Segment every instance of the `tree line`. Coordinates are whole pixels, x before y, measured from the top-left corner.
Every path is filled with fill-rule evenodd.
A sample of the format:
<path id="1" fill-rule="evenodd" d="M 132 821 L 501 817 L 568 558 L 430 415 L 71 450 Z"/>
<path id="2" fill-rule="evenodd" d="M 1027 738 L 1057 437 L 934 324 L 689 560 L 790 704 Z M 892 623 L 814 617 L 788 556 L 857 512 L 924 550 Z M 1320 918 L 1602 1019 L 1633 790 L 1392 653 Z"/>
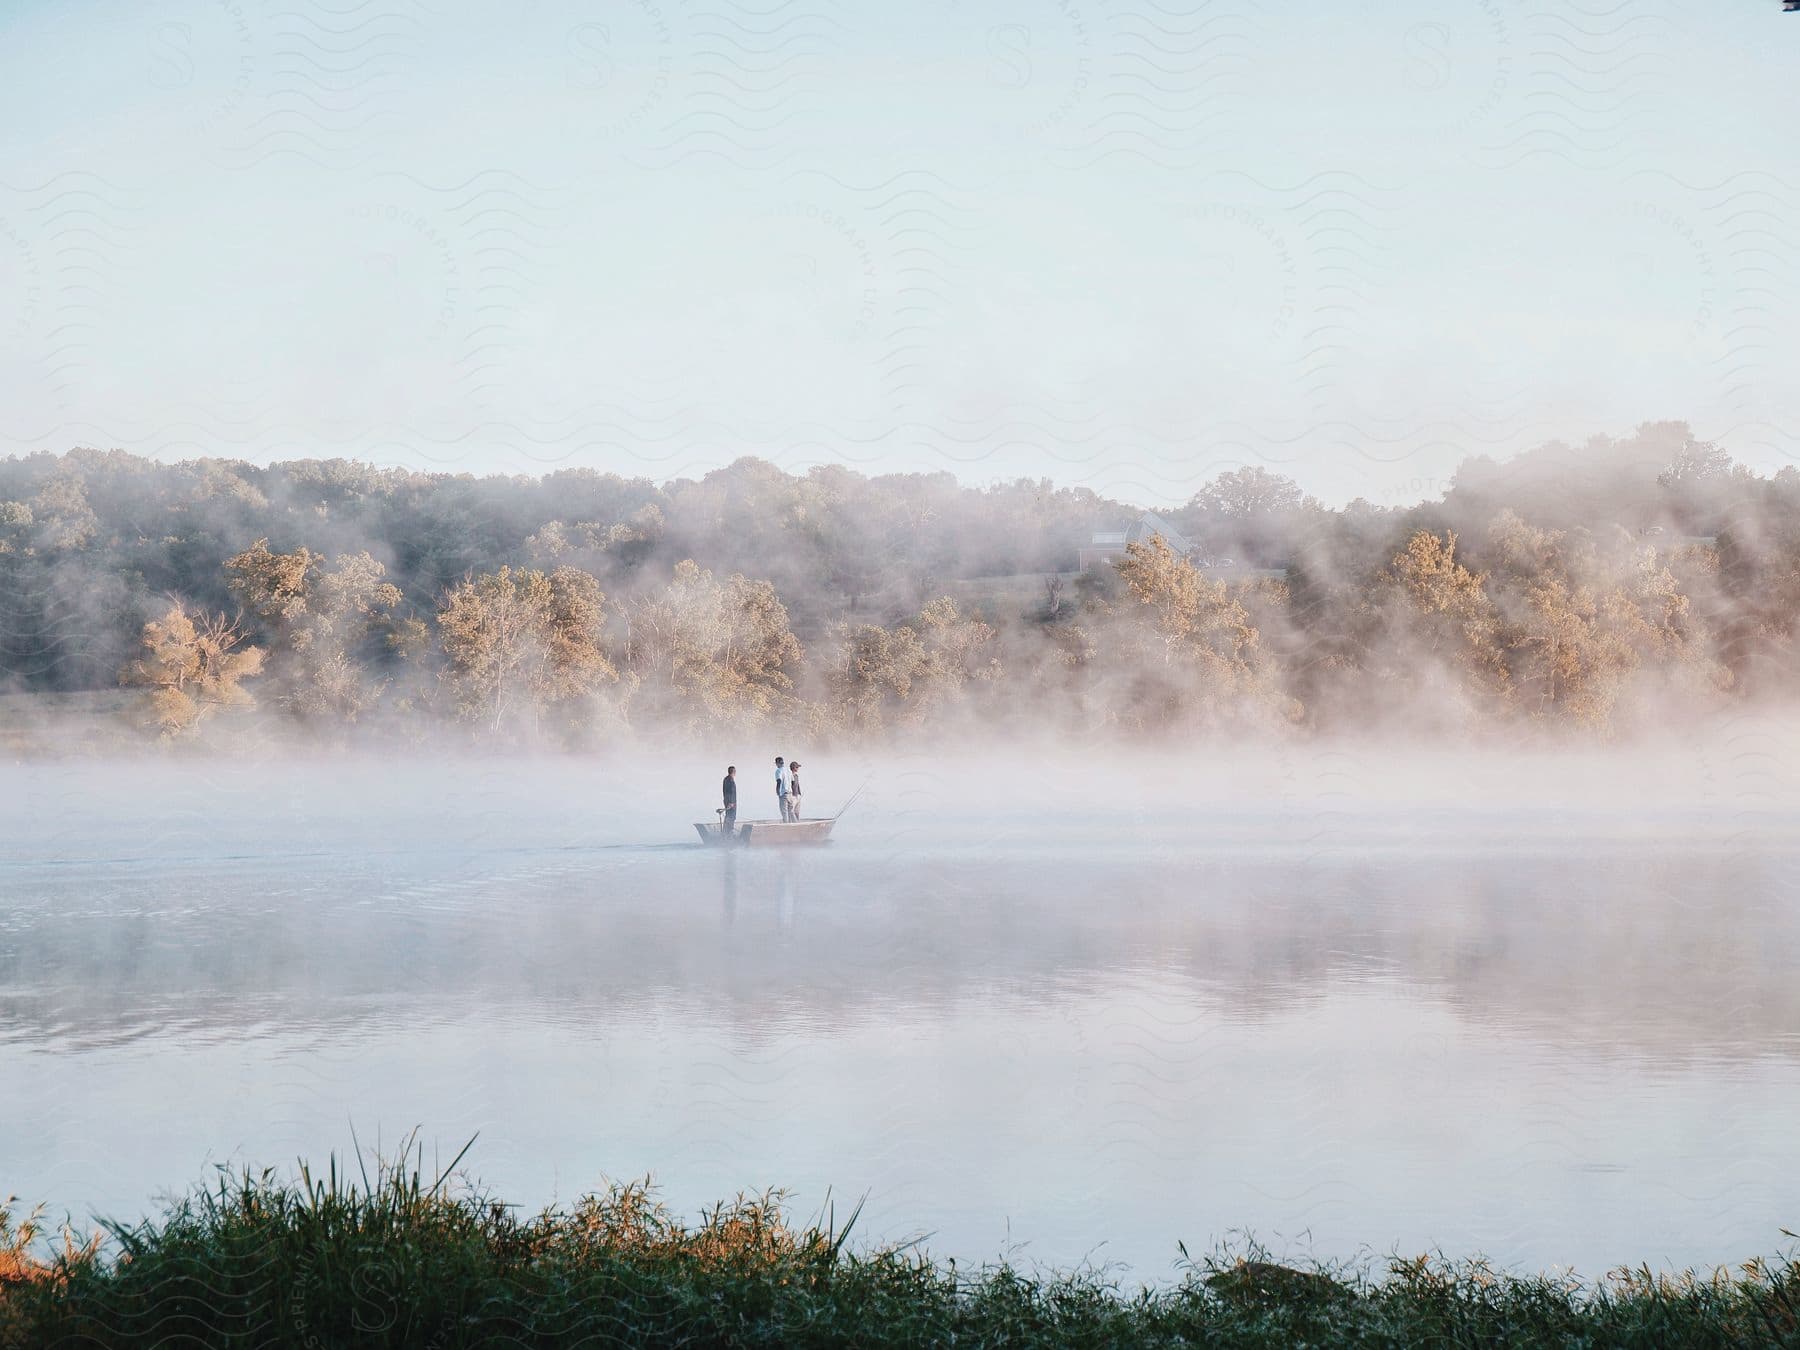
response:
<path id="1" fill-rule="evenodd" d="M 11 693 L 133 689 L 132 720 L 150 733 L 183 739 L 251 714 L 277 717 L 315 739 L 417 735 L 446 723 L 484 740 L 587 745 L 638 731 L 693 739 L 767 726 L 819 739 L 1002 731 L 1164 737 L 1171 733 L 1315 732 L 1400 727 L 1427 734 L 1541 727 L 1605 734 L 1789 696 L 1800 607 L 1800 472 L 1756 475 L 1676 422 L 1576 445 L 1553 443 L 1505 462 L 1471 457 L 1433 501 L 1327 509 L 1290 479 L 1256 467 L 1221 474 L 1166 519 L 1193 547 L 1181 554 L 1150 532 L 1113 561 L 1077 571 L 1077 554 L 1095 532 L 1122 529 L 1140 510 L 1091 491 L 1032 480 L 969 488 L 946 474 L 863 475 L 833 466 L 794 476 L 756 459 L 667 484 L 580 469 L 533 477 L 410 472 L 345 461 L 156 463 L 118 450 L 39 454 L 0 461 L 0 678 Z"/>

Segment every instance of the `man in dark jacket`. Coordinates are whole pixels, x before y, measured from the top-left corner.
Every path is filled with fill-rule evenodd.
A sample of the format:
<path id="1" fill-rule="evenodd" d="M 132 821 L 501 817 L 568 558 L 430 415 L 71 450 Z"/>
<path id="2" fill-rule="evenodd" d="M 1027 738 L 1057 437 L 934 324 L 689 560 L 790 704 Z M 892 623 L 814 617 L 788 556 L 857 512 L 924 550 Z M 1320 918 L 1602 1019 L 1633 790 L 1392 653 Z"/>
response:
<path id="1" fill-rule="evenodd" d="M 737 810 L 737 787 L 735 779 L 735 766 L 728 766 L 722 786 L 723 808 L 723 827 L 726 833 L 734 832 Z"/>

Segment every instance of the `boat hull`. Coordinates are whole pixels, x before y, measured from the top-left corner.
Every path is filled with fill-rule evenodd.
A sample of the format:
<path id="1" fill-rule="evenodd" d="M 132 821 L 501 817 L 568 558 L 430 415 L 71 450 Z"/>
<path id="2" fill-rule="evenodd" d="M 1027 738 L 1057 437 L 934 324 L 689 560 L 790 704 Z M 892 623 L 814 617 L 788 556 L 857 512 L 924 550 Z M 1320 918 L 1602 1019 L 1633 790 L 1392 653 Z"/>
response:
<path id="1" fill-rule="evenodd" d="M 805 846 L 822 844 L 828 841 L 835 820 L 830 818 L 792 822 L 772 821 L 742 821 L 737 823 L 733 832 L 727 832 L 719 823 L 695 823 L 694 827 L 704 843 L 710 846 Z"/>

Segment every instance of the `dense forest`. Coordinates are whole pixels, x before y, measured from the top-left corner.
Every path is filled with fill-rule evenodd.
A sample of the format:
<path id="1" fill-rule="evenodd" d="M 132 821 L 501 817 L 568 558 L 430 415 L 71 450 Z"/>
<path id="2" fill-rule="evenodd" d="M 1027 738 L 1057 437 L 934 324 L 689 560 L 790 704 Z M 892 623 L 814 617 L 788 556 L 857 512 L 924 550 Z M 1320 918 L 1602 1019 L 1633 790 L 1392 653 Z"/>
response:
<path id="1" fill-rule="evenodd" d="M 0 461 L 0 681 L 12 696 L 126 690 L 100 705 L 148 737 L 211 738 L 244 726 L 291 728 L 308 742 L 456 734 L 503 744 L 592 744 L 643 732 L 697 739 L 766 725 L 812 739 L 997 731 L 1110 736 L 1407 728 L 1424 735 L 1562 728 L 1603 735 L 1789 696 L 1800 607 L 1800 471 L 1759 477 L 1674 422 L 1576 446 L 1553 443 L 1506 462 L 1469 458 L 1436 502 L 1327 509 L 1288 479 L 1256 467 L 1224 473 L 1165 519 L 1176 544 L 1141 527 L 1123 554 L 1079 565 L 1093 536 L 1139 522 L 1139 507 L 1038 480 L 968 488 L 947 474 L 863 475 L 835 466 L 793 477 L 758 459 L 667 484 L 574 468 L 537 478 L 413 472 L 342 461 L 156 463 L 119 450 L 37 454 Z"/>

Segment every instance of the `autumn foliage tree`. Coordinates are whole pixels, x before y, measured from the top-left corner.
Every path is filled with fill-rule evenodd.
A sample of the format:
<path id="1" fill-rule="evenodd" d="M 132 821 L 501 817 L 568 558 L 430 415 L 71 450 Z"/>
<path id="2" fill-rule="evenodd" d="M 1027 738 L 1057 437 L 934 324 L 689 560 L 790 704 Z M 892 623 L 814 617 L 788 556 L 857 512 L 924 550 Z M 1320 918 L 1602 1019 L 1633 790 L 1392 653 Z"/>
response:
<path id="1" fill-rule="evenodd" d="M 230 588 L 272 633 L 277 659 L 271 675 L 281 706 L 309 720 L 351 724 L 378 699 L 385 685 L 371 682 L 367 670 L 367 651 L 375 634 L 390 631 L 390 619 L 403 598 L 399 588 L 383 580 L 385 568 L 366 552 L 339 556 L 332 567 L 304 546 L 288 554 L 272 552 L 261 538 L 248 549 L 226 560 Z"/>
<path id="2" fill-rule="evenodd" d="M 890 629 L 875 623 L 847 626 L 839 632 L 831 682 L 831 697 L 841 726 L 853 732 L 874 732 L 903 719 L 912 704 L 913 687 L 925 668 L 926 656 L 915 629 L 903 624 Z"/>
<path id="3" fill-rule="evenodd" d="M 254 707 L 254 700 L 241 683 L 261 673 L 263 649 L 245 645 L 245 635 L 240 626 L 223 614 L 201 615 L 197 621 L 180 601 L 171 600 L 169 609 L 159 618 L 144 624 L 142 635 L 143 654 L 121 672 L 121 684 L 148 690 L 152 719 L 166 738 L 190 731 L 206 717 L 219 709 Z"/>
<path id="4" fill-rule="evenodd" d="M 764 725 L 794 709 L 794 676 L 805 655 L 772 584 L 736 575 L 721 581 L 689 559 L 677 564 L 667 586 L 640 599 L 629 611 L 628 667 L 634 684 L 634 708 L 656 721 L 697 730 Z"/>
<path id="5" fill-rule="evenodd" d="M 996 651 L 996 631 L 979 617 L 963 614 L 953 599 L 941 596 L 926 606 L 915 618 L 890 629 L 876 624 L 847 625 L 839 629 L 829 694 L 839 719 L 848 729 L 862 731 L 915 726 L 950 716 L 952 709 L 966 704 L 971 687 L 994 684 L 1000 677 L 1002 666 Z"/>
<path id="6" fill-rule="evenodd" d="M 1374 619 L 1373 631 L 1365 636 L 1366 654 L 1389 698 L 1401 693 L 1416 700 L 1415 711 L 1429 718 L 1438 705 L 1433 691 L 1444 690 L 1474 717 L 1504 709 L 1511 697 L 1510 676 L 1504 657 L 1500 617 L 1487 588 L 1487 576 L 1469 568 L 1458 556 L 1459 539 L 1453 530 L 1440 535 L 1417 530 L 1374 585 L 1368 608 Z"/>
<path id="7" fill-rule="evenodd" d="M 510 725 L 538 730 L 548 714 L 579 721 L 585 703 L 603 686 L 619 678 L 604 650 L 605 598 L 595 578 L 574 568 L 558 568 L 549 573 L 503 567 L 497 572 L 464 579 L 447 593 L 437 613 L 438 636 L 445 660 L 444 678 L 459 716 L 497 733 Z"/>
<path id="8" fill-rule="evenodd" d="M 108 690 L 124 668 L 165 701 L 168 727 L 190 726 L 230 697 L 218 681 L 228 658 L 267 650 L 261 695 L 308 736 L 426 734 L 412 719 L 445 710 L 492 731 L 535 728 L 559 740 L 619 723 L 662 738 L 779 726 L 820 734 L 956 733 L 972 727 L 1043 734 L 1225 733 L 1297 720 L 1320 732 L 1365 729 L 1609 735 L 1675 706 L 1692 715 L 1791 702 L 1800 672 L 1800 469 L 1758 476 L 1680 423 L 1646 423 L 1628 435 L 1466 460 L 1435 500 L 1326 509 L 1292 480 L 1257 464 L 1222 472 L 1164 521 L 1129 504 L 1035 478 L 970 486 L 945 473 L 862 474 L 837 465 L 791 474 L 758 458 L 662 483 L 579 468 L 532 476 L 409 472 L 336 459 L 261 465 L 217 457 L 167 464 L 112 450 L 0 458 L 0 686 L 25 695 Z M 1091 544 L 1124 528 L 1136 542 L 1111 566 Z M 238 608 L 247 628 L 217 620 Z"/>
<path id="9" fill-rule="evenodd" d="M 1490 528 L 1489 544 L 1496 561 L 1509 679 L 1523 712 L 1532 717 L 1565 720 L 1599 728 L 1608 724 L 1623 693 L 1649 664 L 1658 683 L 1694 688 L 1726 677 L 1704 654 L 1692 621 L 1689 600 L 1680 591 L 1672 571 L 1651 550 L 1632 541 L 1604 545 L 1586 533 L 1533 528 L 1512 511 L 1502 511 Z"/>
<path id="10" fill-rule="evenodd" d="M 1207 576 L 1186 559 L 1177 555 L 1160 535 L 1129 544 L 1116 569 L 1125 589 L 1116 621 L 1100 639 L 1097 663 L 1116 683 L 1112 693 L 1125 717 L 1146 726 L 1217 725 L 1236 717 L 1260 717 L 1284 711 L 1256 630 L 1244 605 L 1223 582 Z"/>

